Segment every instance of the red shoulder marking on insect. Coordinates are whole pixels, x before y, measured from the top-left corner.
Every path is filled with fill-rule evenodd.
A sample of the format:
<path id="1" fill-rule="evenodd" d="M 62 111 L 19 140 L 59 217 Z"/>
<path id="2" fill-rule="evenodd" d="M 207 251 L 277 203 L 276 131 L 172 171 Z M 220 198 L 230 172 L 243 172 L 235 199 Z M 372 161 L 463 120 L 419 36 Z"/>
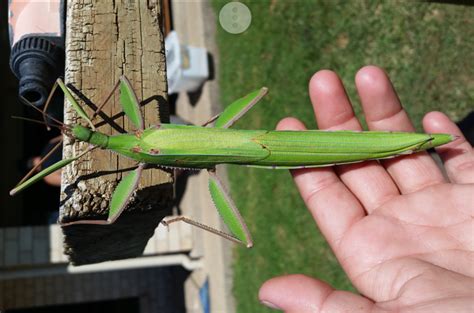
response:
<path id="1" fill-rule="evenodd" d="M 140 146 L 136 146 L 132 148 L 131 151 L 135 153 L 138 153 L 142 151 L 142 148 Z"/>

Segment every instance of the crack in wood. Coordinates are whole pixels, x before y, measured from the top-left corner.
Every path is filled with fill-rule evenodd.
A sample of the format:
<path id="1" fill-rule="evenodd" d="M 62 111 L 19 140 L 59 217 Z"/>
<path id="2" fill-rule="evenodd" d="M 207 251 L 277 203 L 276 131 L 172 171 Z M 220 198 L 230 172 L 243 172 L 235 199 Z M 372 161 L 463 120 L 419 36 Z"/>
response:
<path id="1" fill-rule="evenodd" d="M 101 102 L 120 75 L 125 74 L 129 78 L 140 99 L 166 99 L 166 79 L 163 36 L 158 24 L 161 8 L 158 2 L 127 1 L 119 2 L 73 0 L 68 1 L 66 45 L 67 55 L 65 79 L 67 83 L 71 83 L 96 105 Z M 107 226 L 80 225 L 65 227 L 65 248 L 73 263 L 82 264 L 141 255 L 148 239 L 163 216 L 171 211 L 172 199 L 172 180 L 169 173 L 156 169 L 147 169 L 143 174 L 139 189 L 134 200 L 118 220 L 117 225 Z M 85 158 L 63 169 L 62 175 L 63 180 L 60 216 L 60 221 L 106 217 L 112 192 L 122 175 L 121 169 L 128 168 L 136 164 L 111 152 L 97 149 Z M 159 116 L 160 112 L 168 112 L 168 110 L 158 110 L 156 105 L 145 104 L 142 109 L 147 125 L 159 123 L 160 118 L 167 120 L 169 116 Z M 67 138 L 64 143 L 63 154 L 65 158 L 75 155 L 86 149 L 87 144 L 75 142 Z M 110 117 L 120 112 L 121 108 L 117 94 L 112 97 L 110 104 L 104 107 L 103 112 Z M 79 123 L 85 125 L 67 104 L 65 110 L 65 121 L 69 124 Z M 123 116 L 115 122 L 129 132 L 132 128 L 131 123 Z M 109 135 L 114 134 L 116 130 L 104 124 L 100 130 Z M 90 256 L 92 241 L 96 256 Z M 150 101 L 165 106 L 165 101 L 154 101 Z M 85 106 L 86 112 L 91 116 L 92 110 Z"/>

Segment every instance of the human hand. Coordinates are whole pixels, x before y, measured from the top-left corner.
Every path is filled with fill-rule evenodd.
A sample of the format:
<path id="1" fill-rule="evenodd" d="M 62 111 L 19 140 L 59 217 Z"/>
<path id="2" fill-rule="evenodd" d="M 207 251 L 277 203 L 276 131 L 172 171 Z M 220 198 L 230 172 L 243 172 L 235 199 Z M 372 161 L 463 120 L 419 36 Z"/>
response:
<path id="1" fill-rule="evenodd" d="M 444 163 L 447 174 L 446 179 L 431 157 L 425 152 L 379 161 L 375 161 L 325 168 L 293 170 L 292 175 L 308 208 L 348 276 L 361 295 L 334 289 L 325 282 L 302 275 L 289 275 L 270 279 L 260 288 L 259 297 L 264 304 L 287 312 L 300 313 L 313 312 L 474 312 L 474 155 L 472 147 L 465 140 L 458 128 L 443 113 L 431 112 L 423 120 L 424 129 L 429 133 L 441 132 L 459 135 L 458 139 L 437 149 Z M 366 66 L 356 74 L 356 84 L 369 130 L 415 131 L 385 72 L 374 66 Z M 315 74 L 309 84 L 310 96 L 320 129 L 337 129 L 360 130 L 361 126 L 354 113 L 341 81 L 334 72 L 324 70 Z M 279 122 L 278 129 L 302 130 L 305 126 L 296 119 L 288 118 Z"/>

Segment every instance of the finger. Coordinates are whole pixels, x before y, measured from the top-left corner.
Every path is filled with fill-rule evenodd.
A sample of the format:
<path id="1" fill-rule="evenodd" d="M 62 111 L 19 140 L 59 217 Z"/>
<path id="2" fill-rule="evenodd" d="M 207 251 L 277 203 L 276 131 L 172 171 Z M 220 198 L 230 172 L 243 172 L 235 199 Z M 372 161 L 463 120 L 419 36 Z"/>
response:
<path id="1" fill-rule="evenodd" d="M 448 133 L 459 137 L 458 139 L 448 144 L 436 148 L 437 153 L 438 153 L 443 161 L 449 178 L 452 182 L 459 183 L 474 183 L 474 152 L 472 146 L 468 143 L 460 130 L 447 116 L 440 112 L 429 112 L 423 120 L 424 129 L 429 133 Z"/>
<path id="2" fill-rule="evenodd" d="M 332 247 L 336 254 L 338 254 L 339 242 L 350 227 L 360 220 L 365 217 L 365 211 L 353 194 L 346 187 L 330 167 L 322 168 L 291 170 L 291 172 L 302 197 L 305 203 L 322 232 Z M 277 130 L 305 130 L 305 126 L 299 121 L 293 118 L 286 118 L 277 125 Z"/>
<path id="3" fill-rule="evenodd" d="M 318 125 L 318 128 L 322 129 L 333 130 L 337 129 L 360 130 L 361 128 L 360 124 L 355 116 L 350 102 L 340 79 L 334 72 L 327 70 L 322 70 L 314 74 L 310 81 L 309 86 L 310 96 Z"/>
<path id="4" fill-rule="evenodd" d="M 277 277 L 269 280 L 262 285 L 259 292 L 259 298 L 262 303 L 270 308 L 282 310 L 288 313 L 305 313 L 332 312 L 336 313 L 341 312 L 370 312 L 374 306 L 373 302 L 361 296 L 348 292 L 335 290 L 327 284 L 321 281 L 302 275 L 286 275 L 288 276 Z"/>
<path id="5" fill-rule="evenodd" d="M 324 70 L 315 74 L 310 81 L 310 95 L 313 105 L 317 121 L 321 129 L 326 129 L 339 130 L 343 129 L 350 130 L 363 130 L 353 111 L 352 106 L 347 96 L 341 81 L 334 72 Z M 362 204 L 367 212 L 370 213 L 393 197 L 399 195 L 399 191 L 390 176 L 382 166 L 377 161 L 368 161 L 363 163 L 346 165 L 336 167 L 336 172 L 344 183 L 349 189 L 359 200 Z"/>
<path id="6" fill-rule="evenodd" d="M 414 131 L 414 128 L 409 118 L 403 109 L 396 93 L 389 79 L 383 70 L 374 66 L 366 66 L 360 70 L 356 75 L 356 85 L 369 129 L 373 130 Z M 413 155 L 387 160 L 383 160 L 382 164 L 385 166 L 402 193 L 407 193 L 422 189 L 427 186 L 441 183 L 445 181 L 441 172 L 432 158 L 425 152 L 421 152 Z"/>

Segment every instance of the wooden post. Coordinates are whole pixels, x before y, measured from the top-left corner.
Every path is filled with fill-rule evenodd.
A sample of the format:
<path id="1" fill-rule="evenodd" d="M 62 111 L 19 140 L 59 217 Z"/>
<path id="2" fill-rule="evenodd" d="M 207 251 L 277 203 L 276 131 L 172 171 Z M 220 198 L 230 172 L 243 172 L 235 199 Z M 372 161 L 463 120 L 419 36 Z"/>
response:
<path id="1" fill-rule="evenodd" d="M 126 1 L 68 0 L 66 35 L 66 61 L 65 82 L 71 84 L 97 106 L 101 104 L 121 75 L 127 75 L 140 100 L 152 100 L 142 106 L 146 126 L 168 120 L 166 96 L 167 91 L 163 34 L 161 28 L 161 9 L 159 0 L 139 1 Z M 155 169 L 148 169 L 144 171 L 136 197 L 115 224 L 106 226 L 88 225 L 76 225 L 63 227 L 65 238 L 65 251 L 69 256 L 72 263 L 78 265 L 139 256 L 161 219 L 170 212 L 173 199 L 172 177 L 170 173 Z M 112 192 L 119 181 L 127 172 L 122 170 L 135 166 L 134 162 L 111 152 L 98 149 L 63 169 L 60 218 L 61 222 L 97 217 L 106 218 Z M 74 142 L 66 138 L 63 154 L 65 158 L 77 155 L 87 148 L 87 144 Z M 110 117 L 122 112 L 117 93 L 102 111 Z M 65 105 L 65 122 L 71 124 L 79 122 L 83 123 L 69 104 Z M 134 131 L 131 124 L 125 117 L 121 117 L 114 122 L 127 131 Z M 116 134 L 117 130 L 105 124 L 97 130 L 107 134 Z M 86 111 L 91 117 L 93 110 L 86 106 Z"/>

